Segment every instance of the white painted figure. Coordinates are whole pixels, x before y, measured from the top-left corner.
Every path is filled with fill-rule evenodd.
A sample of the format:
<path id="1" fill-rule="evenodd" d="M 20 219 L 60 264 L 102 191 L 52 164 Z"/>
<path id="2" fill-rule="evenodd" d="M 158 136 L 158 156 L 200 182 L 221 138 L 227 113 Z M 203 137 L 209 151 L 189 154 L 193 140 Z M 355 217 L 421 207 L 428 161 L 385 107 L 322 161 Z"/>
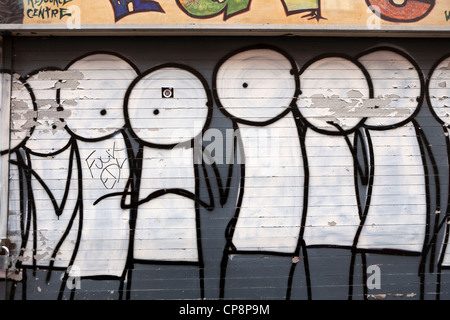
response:
<path id="1" fill-rule="evenodd" d="M 313 246 L 351 248 L 360 222 L 361 211 L 355 177 L 360 174 L 355 166 L 355 130 L 363 123 L 366 112 L 367 102 L 370 97 L 370 88 L 367 77 L 362 68 L 351 59 L 344 56 L 329 56 L 317 58 L 305 65 L 300 75 L 301 95 L 298 103 L 300 112 L 309 125 L 305 135 L 306 150 L 309 167 L 309 183 L 308 214 L 306 218 L 304 238 L 307 246 Z M 364 164 L 360 163 L 360 169 L 364 172 Z"/>
<path id="2" fill-rule="evenodd" d="M 139 193 L 136 205 L 138 206 L 133 241 L 133 262 L 144 264 L 156 263 L 199 266 L 199 271 L 201 296 L 203 296 L 203 258 L 200 231 L 200 205 L 210 209 L 213 205 L 212 198 L 208 204 L 201 201 L 199 172 L 204 164 L 201 160 L 201 147 L 199 139 L 207 128 L 211 119 L 212 106 L 211 95 L 206 82 L 198 72 L 188 66 L 176 64 L 165 64 L 150 69 L 141 75 L 130 87 L 126 97 L 125 116 L 128 126 L 139 145 L 137 156 L 137 166 L 140 170 L 139 177 Z"/>
<path id="3" fill-rule="evenodd" d="M 128 256 L 130 229 L 129 225 L 130 209 L 121 207 L 121 196 L 126 191 L 130 173 L 129 152 L 131 148 L 127 142 L 127 137 L 124 132 L 123 100 L 128 87 L 136 77 L 138 72 L 134 65 L 121 56 L 107 52 L 95 52 L 79 58 L 69 64 L 65 72 L 79 77 L 61 84 L 60 99 L 62 107 L 70 113 L 66 120 L 67 129 L 74 138 L 73 148 L 81 171 L 78 176 L 82 184 L 80 188 L 80 217 L 82 224 L 74 259 L 71 265 L 71 270 L 77 277 L 86 278 L 100 276 L 123 280 L 125 276 L 125 268 Z"/>
<path id="4" fill-rule="evenodd" d="M 423 249 L 427 227 L 427 190 L 423 154 L 421 150 L 419 129 L 413 118 L 418 111 L 423 99 L 421 76 L 417 67 L 405 55 L 391 49 L 381 48 L 362 55 L 358 59 L 366 68 L 370 75 L 374 88 L 374 98 L 385 103 L 383 107 L 385 111 L 391 111 L 383 116 L 372 116 L 368 118 L 364 125 L 366 129 L 366 137 L 372 147 L 373 159 L 370 160 L 373 174 L 371 183 L 370 202 L 367 207 L 363 226 L 357 242 L 357 249 L 376 250 L 396 250 L 421 253 Z"/>
<path id="5" fill-rule="evenodd" d="M 357 59 L 367 69 L 373 84 L 375 100 L 383 104 L 384 115 L 371 115 L 364 124 L 364 135 L 370 149 L 369 153 L 370 173 L 366 204 L 360 229 L 355 237 L 356 251 L 359 252 L 368 266 L 380 264 L 382 277 L 382 287 L 387 294 L 409 294 L 412 290 L 418 298 L 423 299 L 427 282 L 428 272 L 424 265 L 430 255 L 427 246 L 433 232 L 431 223 L 429 193 L 430 185 L 433 181 L 433 171 L 427 159 L 433 158 L 427 140 L 415 117 L 419 111 L 424 98 L 424 85 L 423 76 L 419 67 L 407 54 L 394 48 L 380 47 L 361 54 Z M 396 274 L 397 270 L 401 270 L 411 289 L 398 288 L 390 278 Z M 363 285 L 369 290 L 374 289 L 367 283 Z"/>
<path id="6" fill-rule="evenodd" d="M 240 167 L 239 182 L 239 192 L 235 209 L 235 215 L 228 225 L 226 233 L 227 242 L 222 263 L 223 273 L 222 298 L 226 291 L 224 287 L 228 262 L 234 255 L 257 254 L 273 254 L 294 258 L 300 249 L 301 233 L 305 207 L 304 201 L 305 183 L 304 155 L 299 135 L 300 125 L 296 113 L 295 104 L 298 93 L 297 68 L 294 61 L 277 48 L 267 47 L 254 47 L 235 52 L 224 58 L 217 68 L 214 75 L 216 99 L 223 113 L 232 119 L 238 140 L 239 150 L 236 167 Z M 289 273 L 290 263 L 284 263 L 287 267 L 286 277 Z"/>
<path id="7" fill-rule="evenodd" d="M 33 131 L 26 141 L 24 148 L 26 152 L 26 163 L 29 186 L 28 201 L 32 201 L 30 220 L 25 222 L 32 224 L 23 256 L 22 265 L 27 266 L 66 268 L 69 264 L 74 251 L 78 228 L 77 201 L 79 196 L 78 191 L 77 166 L 74 162 L 71 146 L 71 137 L 65 129 L 64 119 L 70 114 L 60 109 L 56 98 L 57 88 L 62 72 L 58 70 L 42 70 L 33 73 L 25 79 L 32 89 L 37 107 L 36 121 L 30 118 L 28 123 L 33 123 Z"/>

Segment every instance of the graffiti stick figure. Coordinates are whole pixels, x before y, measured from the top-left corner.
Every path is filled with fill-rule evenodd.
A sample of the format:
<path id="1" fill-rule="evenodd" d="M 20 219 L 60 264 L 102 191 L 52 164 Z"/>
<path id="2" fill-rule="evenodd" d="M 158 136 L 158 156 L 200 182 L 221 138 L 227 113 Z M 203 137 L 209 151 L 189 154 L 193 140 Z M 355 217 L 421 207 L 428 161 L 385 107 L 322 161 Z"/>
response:
<path id="1" fill-rule="evenodd" d="M 76 270 L 80 279 L 103 279 L 118 280 L 120 284 L 118 290 L 120 299 L 125 278 L 129 244 L 129 210 L 121 207 L 120 197 L 108 197 L 100 201 L 104 196 L 113 193 L 122 193 L 129 186 L 131 173 L 129 158 L 133 157 L 131 147 L 124 129 L 125 121 L 123 117 L 123 100 L 128 86 L 137 76 L 138 70 L 128 59 L 112 52 L 93 52 L 77 58 L 66 67 L 65 74 L 80 77 L 61 86 L 59 97 L 62 107 L 70 112 L 70 116 L 66 118 L 66 129 L 73 138 L 73 148 L 79 168 L 78 176 L 81 194 L 79 200 L 81 226 L 76 248 L 70 265 L 72 270 Z M 65 290 L 63 281 L 61 293 Z M 68 270 L 65 280 L 70 276 Z"/>
<path id="2" fill-rule="evenodd" d="M 362 211 L 357 181 L 361 180 L 365 185 L 367 173 L 366 167 L 358 162 L 356 145 L 360 138 L 357 130 L 365 120 L 366 110 L 366 102 L 371 96 L 371 87 L 365 68 L 352 58 L 344 55 L 328 54 L 319 56 L 304 65 L 300 73 L 301 95 L 299 99 L 299 110 L 308 127 L 305 134 L 305 142 L 309 168 L 308 213 L 305 224 L 304 239 L 309 252 L 323 252 L 327 247 L 337 252 L 333 259 L 335 270 L 343 265 L 345 270 L 351 270 L 353 258 L 353 240 L 360 222 Z M 347 290 L 341 292 L 334 292 L 347 297 Z M 318 278 L 318 288 L 323 280 Z M 343 284 L 340 288 L 347 289 Z M 311 267 L 311 274 L 315 271 Z"/>
<path id="3" fill-rule="evenodd" d="M 420 293 L 423 297 L 424 273 L 424 264 L 430 232 L 430 210 L 428 166 L 425 155 L 429 152 L 424 134 L 414 117 L 419 112 L 424 96 L 424 80 L 420 69 L 413 59 L 403 52 L 393 48 L 381 47 L 362 53 L 357 59 L 368 69 L 374 88 L 374 99 L 383 104 L 383 114 L 370 116 L 364 124 L 367 144 L 370 148 L 370 158 L 371 173 L 365 211 L 355 241 L 358 251 L 365 255 L 368 265 L 376 264 L 377 259 L 387 258 L 392 262 L 391 266 L 395 268 L 395 255 L 409 256 L 411 260 L 419 260 L 410 264 L 420 274 L 420 278 L 414 279 L 412 283 L 420 279 Z"/>
<path id="4" fill-rule="evenodd" d="M 233 125 L 240 140 L 239 146 L 243 155 L 240 165 L 239 193 L 234 216 L 229 223 L 225 233 L 226 243 L 223 254 L 221 284 L 221 298 L 232 296 L 226 285 L 235 277 L 230 270 L 245 270 L 247 257 L 260 257 L 262 263 L 264 255 L 272 255 L 271 262 L 279 264 L 281 281 L 285 281 L 286 286 L 280 286 L 288 299 L 292 262 L 304 264 L 306 276 L 305 295 L 310 297 L 307 256 L 303 246 L 302 233 L 306 207 L 305 186 L 307 178 L 301 129 L 295 105 L 299 90 L 297 68 L 294 61 L 280 49 L 269 46 L 255 46 L 234 52 L 223 58 L 217 66 L 213 77 L 215 98 L 222 112 L 233 121 Z M 254 294 L 269 295 L 268 291 Z M 254 274 L 259 266 L 253 264 Z"/>
<path id="5" fill-rule="evenodd" d="M 214 204 L 207 175 L 205 176 L 208 190 L 209 202 L 201 201 L 200 172 L 206 173 L 201 155 L 197 154 L 199 147 L 199 138 L 208 128 L 212 113 L 212 98 L 206 81 L 200 73 L 185 65 L 169 63 L 151 68 L 141 75 L 131 84 L 126 96 L 124 110 L 128 128 L 139 145 L 136 160 L 138 183 L 138 198 L 133 201 L 137 209 L 136 215 L 131 219 L 135 224 L 133 228 L 132 251 L 133 263 L 143 265 L 148 264 L 191 266 L 198 268 L 200 298 L 204 298 L 203 252 L 202 247 L 200 206 L 212 211 Z"/>

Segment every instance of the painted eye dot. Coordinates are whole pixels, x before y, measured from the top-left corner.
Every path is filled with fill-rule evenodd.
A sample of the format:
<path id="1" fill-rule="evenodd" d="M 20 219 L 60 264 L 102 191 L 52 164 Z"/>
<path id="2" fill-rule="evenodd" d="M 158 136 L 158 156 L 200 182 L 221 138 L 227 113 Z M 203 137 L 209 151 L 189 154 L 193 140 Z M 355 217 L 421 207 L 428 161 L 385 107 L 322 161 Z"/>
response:
<path id="1" fill-rule="evenodd" d="M 53 130 L 56 130 L 58 128 L 56 127 L 58 126 L 54 125 L 52 126 Z"/>
<path id="2" fill-rule="evenodd" d="M 57 111 L 64 111 L 64 108 L 62 106 L 58 106 L 57 109 Z"/>
<path id="3" fill-rule="evenodd" d="M 155 109 L 153 112 L 154 115 L 157 115 L 161 112 L 157 109 Z"/>
<path id="4" fill-rule="evenodd" d="M 247 88 L 248 87 L 248 83 L 245 82 L 242 84 L 243 88 Z"/>
<path id="5" fill-rule="evenodd" d="M 107 111 L 104 109 L 100 111 L 100 113 L 102 116 L 106 115 Z"/>

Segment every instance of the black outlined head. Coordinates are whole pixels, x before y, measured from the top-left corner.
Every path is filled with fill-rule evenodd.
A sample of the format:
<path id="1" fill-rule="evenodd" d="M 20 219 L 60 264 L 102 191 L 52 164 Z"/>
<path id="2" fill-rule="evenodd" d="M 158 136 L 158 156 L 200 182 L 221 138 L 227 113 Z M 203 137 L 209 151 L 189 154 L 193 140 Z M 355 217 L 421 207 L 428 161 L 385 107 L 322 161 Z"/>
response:
<path id="1" fill-rule="evenodd" d="M 172 148 L 177 145 L 192 141 L 207 129 L 211 120 L 212 112 L 212 97 L 206 81 L 201 74 L 194 69 L 184 65 L 172 63 L 167 63 L 150 69 L 139 76 L 130 86 L 125 96 L 124 110 L 127 126 L 131 132 L 142 144 L 159 148 Z"/>
<path id="2" fill-rule="evenodd" d="M 411 120 L 419 111 L 424 99 L 424 78 L 420 68 L 414 60 L 404 52 L 394 48 L 388 47 L 377 47 L 357 55 L 358 61 L 365 67 L 370 76 L 373 85 L 374 95 L 372 105 L 376 108 L 368 117 L 364 124 L 365 127 L 374 130 L 385 130 L 402 126 Z"/>
<path id="3" fill-rule="evenodd" d="M 69 145 L 71 136 L 65 128 L 65 119 L 70 115 L 70 111 L 64 111 L 59 105 L 57 101 L 57 90 L 63 71 L 57 68 L 46 68 L 34 71 L 27 75 L 26 80 L 27 83 L 33 91 L 37 109 L 33 132 L 27 141 L 25 146 L 34 154 L 44 156 L 53 154 L 63 150 Z"/>
<path id="4" fill-rule="evenodd" d="M 450 126 L 450 54 L 447 54 L 438 60 L 433 66 L 429 73 L 426 86 L 427 94 L 426 93 L 428 105 L 433 115 L 439 123 L 448 127 Z"/>
<path id="5" fill-rule="evenodd" d="M 80 57 L 68 65 L 64 72 L 65 78 L 59 91 L 60 106 L 65 110 L 70 110 L 70 116 L 66 119 L 67 129 L 77 139 L 88 141 L 97 141 L 105 139 L 115 134 L 123 128 L 125 124 L 123 113 L 123 100 L 129 86 L 139 73 L 136 67 L 127 59 L 117 54 L 109 52 L 94 52 Z"/>
<path id="6" fill-rule="evenodd" d="M 298 76 L 298 69 L 293 59 L 284 52 L 276 47 L 259 45 L 245 48 L 231 53 L 223 58 L 216 66 L 213 77 L 213 86 L 216 102 L 221 110 L 227 117 L 244 124 L 264 126 L 276 121 L 290 111 L 292 106 L 296 101 L 299 93 Z"/>
<path id="7" fill-rule="evenodd" d="M 339 54 L 328 54 L 318 56 L 307 63 L 303 66 L 300 72 L 300 80 L 301 94 L 298 101 L 298 108 L 303 118 L 312 129 L 325 134 L 338 135 L 349 133 L 355 130 L 365 121 L 367 104 L 372 95 L 371 83 L 365 68 L 352 58 L 348 56 Z"/>

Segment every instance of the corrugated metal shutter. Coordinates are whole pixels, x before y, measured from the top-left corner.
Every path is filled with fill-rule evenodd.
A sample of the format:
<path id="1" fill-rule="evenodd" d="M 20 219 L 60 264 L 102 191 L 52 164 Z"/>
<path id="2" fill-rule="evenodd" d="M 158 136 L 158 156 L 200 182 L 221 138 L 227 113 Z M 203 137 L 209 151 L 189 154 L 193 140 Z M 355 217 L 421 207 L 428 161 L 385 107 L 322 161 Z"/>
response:
<path id="1" fill-rule="evenodd" d="M 10 170 L 8 233 L 13 244 L 17 282 L 11 295 L 15 298 L 168 299 L 288 299 L 447 298 L 446 270 L 450 264 L 445 245 L 448 178 L 447 131 L 450 79 L 450 44 L 444 39 L 415 39 L 258 37 L 14 37 L 12 49 L 11 134 L 9 160 Z"/>

